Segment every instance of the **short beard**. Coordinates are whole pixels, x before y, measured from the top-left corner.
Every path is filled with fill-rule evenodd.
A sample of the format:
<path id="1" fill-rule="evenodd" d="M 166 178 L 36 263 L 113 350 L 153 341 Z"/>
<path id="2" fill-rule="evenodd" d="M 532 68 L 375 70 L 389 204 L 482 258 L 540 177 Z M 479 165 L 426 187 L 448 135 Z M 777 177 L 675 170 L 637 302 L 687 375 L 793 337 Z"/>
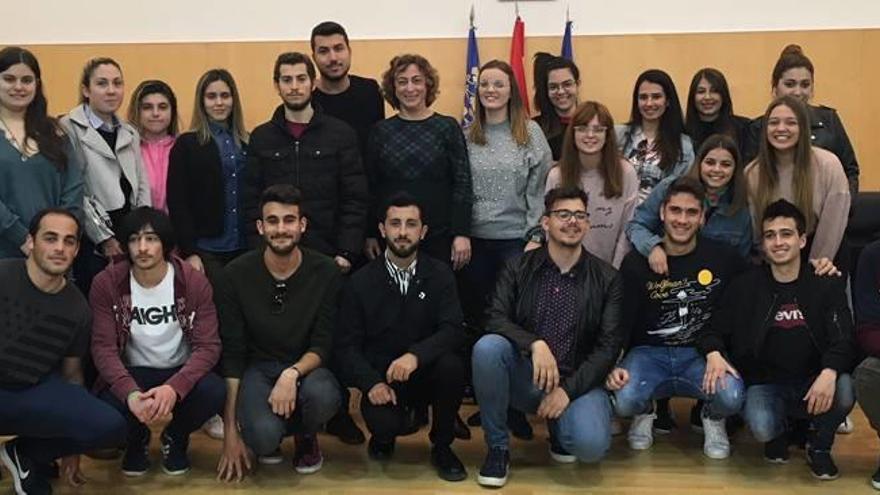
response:
<path id="1" fill-rule="evenodd" d="M 324 72 L 319 70 L 320 73 L 322 78 L 329 81 L 336 82 L 337 82 L 344 79 L 345 78 L 349 75 L 349 70 L 347 70 L 340 75 L 338 76 L 328 75 L 328 74 Z"/>
<path id="2" fill-rule="evenodd" d="M 271 250 L 273 254 L 280 256 L 284 256 L 288 255 L 294 251 L 298 245 L 298 242 L 294 240 L 288 246 L 281 248 L 277 247 L 267 238 L 266 243 L 267 247 Z"/>
<path id="3" fill-rule="evenodd" d="M 390 241 L 386 243 L 389 250 L 396 256 L 400 258 L 406 258 L 410 256 L 417 251 L 420 241 L 416 240 L 407 247 L 402 248 L 398 248 L 394 243 Z"/>
<path id="4" fill-rule="evenodd" d="M 311 94 L 308 99 L 303 102 L 299 104 L 292 104 L 283 99 L 284 106 L 289 110 L 294 112 L 298 112 L 303 110 L 309 106 L 311 102 Z"/>

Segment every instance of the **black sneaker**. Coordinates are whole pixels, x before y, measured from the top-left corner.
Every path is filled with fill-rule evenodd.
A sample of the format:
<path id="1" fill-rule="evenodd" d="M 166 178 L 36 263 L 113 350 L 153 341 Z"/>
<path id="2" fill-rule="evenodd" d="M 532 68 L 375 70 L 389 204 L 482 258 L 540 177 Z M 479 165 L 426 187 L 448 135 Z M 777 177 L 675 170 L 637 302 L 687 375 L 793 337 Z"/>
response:
<path id="1" fill-rule="evenodd" d="M 15 492 L 18 495 L 51 495 L 52 491 L 52 487 L 49 481 L 39 470 L 37 465 L 28 458 L 20 455 L 17 449 L 15 440 L 11 440 L 0 444 L 0 461 L 9 471 L 11 475 Z"/>
<path id="2" fill-rule="evenodd" d="M 815 478 L 825 481 L 833 480 L 839 478 L 839 471 L 832 458 L 830 451 L 823 451 L 807 449 L 807 460 L 810 467 Z"/>
<path id="3" fill-rule="evenodd" d="M 371 459 L 377 461 L 387 461 L 392 457 L 395 449 L 395 441 L 385 442 L 378 441 L 375 437 L 371 437 L 368 443 L 368 454 Z"/>
<path id="4" fill-rule="evenodd" d="M 444 480 L 452 482 L 462 481 L 467 477 L 467 473 L 462 463 L 448 445 L 435 445 L 431 451 L 431 459 L 432 465 L 436 468 L 438 476 Z"/>
<path id="5" fill-rule="evenodd" d="M 508 414 L 507 425 L 512 435 L 517 438 L 523 440 L 532 440 L 534 437 L 533 429 L 523 412 L 512 409 L 508 409 Z"/>
<path id="6" fill-rule="evenodd" d="M 329 434 L 334 436 L 344 443 L 352 445 L 356 445 L 364 443 L 366 439 L 363 433 L 354 421 L 348 412 L 344 410 L 340 410 L 325 426 L 325 431 Z"/>
<path id="7" fill-rule="evenodd" d="M 653 425 L 653 432 L 660 434 L 669 434 L 678 428 L 670 408 L 670 403 L 669 399 L 661 399 L 656 401 L 654 405 L 655 417 Z"/>
<path id="8" fill-rule="evenodd" d="M 874 473 L 871 478 L 871 484 L 874 489 L 879 490 L 880 490 L 880 467 L 878 467 L 878 468 Z"/>
<path id="9" fill-rule="evenodd" d="M 784 433 L 783 434 L 774 439 L 769 441 L 764 444 L 764 457 L 767 462 L 778 464 L 785 464 L 789 462 L 788 441 L 788 435 Z"/>
<path id="10" fill-rule="evenodd" d="M 121 469 L 124 475 L 132 477 L 138 477 L 147 473 L 151 466 L 149 455 L 150 431 L 147 429 L 144 435 L 130 434 L 127 441 L 127 445 L 122 460 Z"/>
<path id="11" fill-rule="evenodd" d="M 566 450 L 556 441 L 555 437 L 551 435 L 550 440 L 550 446 L 549 450 L 551 458 L 558 463 L 568 464 L 576 462 L 577 458 Z"/>
<path id="12" fill-rule="evenodd" d="M 503 487 L 507 481 L 509 469 L 509 454 L 508 450 L 501 448 L 491 448 L 488 453 L 478 474 L 477 480 L 480 485 L 488 487 Z"/>
<path id="13" fill-rule="evenodd" d="M 166 430 L 161 433 L 162 471 L 168 475 L 176 476 L 185 474 L 190 471 L 191 465 L 187 455 L 188 445 L 188 436 L 185 440 L 172 437 Z"/>

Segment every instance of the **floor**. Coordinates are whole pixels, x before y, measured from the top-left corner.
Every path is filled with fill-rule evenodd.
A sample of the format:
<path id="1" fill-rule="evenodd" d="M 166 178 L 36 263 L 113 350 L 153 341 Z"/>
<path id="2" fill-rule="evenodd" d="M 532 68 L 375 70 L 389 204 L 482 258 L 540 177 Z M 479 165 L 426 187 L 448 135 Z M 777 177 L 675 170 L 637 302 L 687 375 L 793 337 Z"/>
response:
<path id="1" fill-rule="evenodd" d="M 635 452 L 628 449 L 624 435 L 616 437 L 610 455 L 599 466 L 557 465 L 549 458 L 544 425 L 534 420 L 536 439 L 529 442 L 514 440 L 511 446 L 512 466 L 508 485 L 495 493 L 514 495 L 567 493 L 612 495 L 625 494 L 662 494 L 691 495 L 710 493 L 714 495 L 761 494 L 773 495 L 844 494 L 850 495 L 877 493 L 870 487 L 869 478 L 877 467 L 878 441 L 861 412 L 857 409 L 853 414 L 856 426 L 854 434 L 838 435 L 834 451 L 842 478 L 831 482 L 816 481 L 811 476 L 800 451 L 792 450 L 792 461 L 786 465 L 771 465 L 763 462 L 761 446 L 752 439 L 747 431 L 740 432 L 733 441 L 734 451 L 729 459 L 721 461 L 710 460 L 702 455 L 702 436 L 681 427 L 671 435 L 658 436 L 651 451 Z M 369 461 L 364 446 L 348 446 L 331 437 L 320 437 L 325 459 L 323 470 L 313 475 L 299 476 L 290 467 L 291 443 L 284 443 L 285 463 L 275 466 L 260 466 L 258 473 L 237 484 L 223 484 L 215 481 L 215 469 L 222 443 L 200 433 L 193 435 L 191 449 L 193 470 L 186 476 L 171 478 L 155 468 L 142 478 L 128 479 L 119 472 L 118 461 L 97 461 L 85 458 L 83 464 L 88 483 L 78 490 L 56 484 L 56 494 L 148 494 L 216 495 L 220 493 L 299 493 L 335 495 L 474 493 L 485 492 L 475 481 L 476 473 L 485 453 L 481 430 L 474 427 L 471 441 L 457 441 L 453 446 L 469 470 L 469 479 L 458 484 L 440 481 L 429 466 L 427 431 L 399 439 L 394 461 L 384 465 Z M 675 400 L 673 407 L 678 418 L 686 418 L 691 402 Z M 9 477 L 4 471 L 0 493 L 12 493 Z M 463 406 L 463 418 L 475 410 L 473 406 Z M 158 459 L 158 446 L 154 435 L 153 455 Z"/>

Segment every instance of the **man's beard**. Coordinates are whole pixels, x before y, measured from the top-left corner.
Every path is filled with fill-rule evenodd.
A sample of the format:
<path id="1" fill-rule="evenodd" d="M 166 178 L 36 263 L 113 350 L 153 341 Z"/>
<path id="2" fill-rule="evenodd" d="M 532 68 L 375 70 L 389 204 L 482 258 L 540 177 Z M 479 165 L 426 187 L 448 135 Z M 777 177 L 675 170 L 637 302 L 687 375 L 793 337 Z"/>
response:
<path id="1" fill-rule="evenodd" d="M 311 95 L 309 95 L 308 99 L 301 103 L 296 104 L 290 103 L 283 99 L 284 106 L 289 110 L 296 112 L 302 111 L 310 105 L 311 101 Z"/>
<path id="2" fill-rule="evenodd" d="M 331 75 L 319 70 L 322 78 L 333 82 L 337 82 L 347 77 L 349 73 L 349 68 L 342 73 L 338 76 Z"/>
<path id="3" fill-rule="evenodd" d="M 286 237 L 291 241 L 289 244 L 282 247 L 275 246 L 270 239 L 267 239 L 266 242 L 267 247 L 275 254 L 279 256 L 285 256 L 291 253 L 296 248 L 298 244 L 298 240 L 294 239 L 291 237 Z"/>
<path id="4" fill-rule="evenodd" d="M 419 240 L 415 240 L 407 246 L 401 247 L 397 247 L 394 242 L 389 241 L 387 244 L 388 249 L 395 255 L 400 258 L 406 258 L 412 255 L 418 249 L 420 242 Z"/>

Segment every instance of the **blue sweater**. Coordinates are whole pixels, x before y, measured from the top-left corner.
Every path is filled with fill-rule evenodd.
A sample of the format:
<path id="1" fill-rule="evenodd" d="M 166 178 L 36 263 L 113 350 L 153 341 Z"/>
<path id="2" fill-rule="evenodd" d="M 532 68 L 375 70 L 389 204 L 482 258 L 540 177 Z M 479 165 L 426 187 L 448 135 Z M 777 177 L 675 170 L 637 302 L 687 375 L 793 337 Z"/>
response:
<path id="1" fill-rule="evenodd" d="M 708 216 L 700 232 L 703 237 L 715 240 L 731 246 L 743 257 L 747 257 L 751 249 L 752 237 L 752 227 L 749 209 L 745 206 L 735 213 L 730 213 L 730 191 L 722 197 L 714 213 Z M 671 184 L 678 177 L 668 177 L 656 185 L 645 201 L 636 208 L 633 218 L 626 227 L 626 232 L 635 249 L 644 256 L 648 257 L 653 247 L 661 242 L 663 235 L 663 225 L 659 214 L 662 203 L 667 191 Z"/>

